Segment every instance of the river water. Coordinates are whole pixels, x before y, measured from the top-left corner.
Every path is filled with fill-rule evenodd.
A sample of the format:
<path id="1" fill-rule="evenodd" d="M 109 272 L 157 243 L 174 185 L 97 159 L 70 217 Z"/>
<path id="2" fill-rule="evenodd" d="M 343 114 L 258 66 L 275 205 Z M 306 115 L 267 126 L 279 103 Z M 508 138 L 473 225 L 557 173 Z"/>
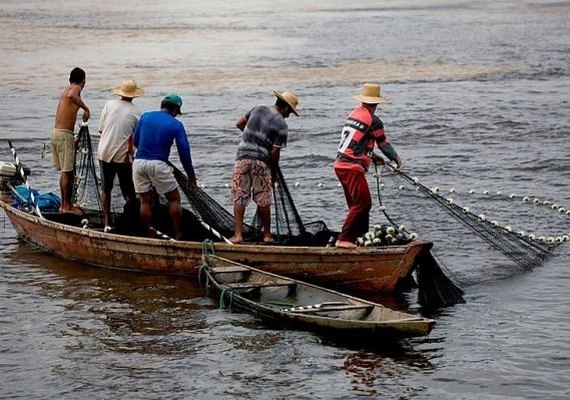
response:
<path id="1" fill-rule="evenodd" d="M 184 98 L 182 119 L 188 130 L 198 177 L 213 197 L 229 208 L 227 188 L 239 135 L 233 125 L 237 117 L 256 104 L 273 102 L 272 89 L 293 90 L 300 96 L 300 118 L 290 117 L 290 140 L 281 162 L 300 213 L 308 220 L 322 219 L 333 229 L 340 227 L 346 207 L 331 168 L 343 119 L 355 104 L 353 98 L 364 81 L 380 82 L 392 102 L 379 109 L 389 138 L 405 160 L 404 172 L 420 177 L 427 186 L 485 189 L 538 196 L 569 207 L 570 149 L 570 2 L 545 0 L 419 1 L 327 0 L 275 2 L 256 0 L 204 2 L 192 1 L 3 1 L 0 5 L 0 159 L 12 159 L 6 140 L 12 139 L 22 161 L 31 168 L 30 185 L 42 191 L 57 191 L 58 175 L 51 165 L 48 139 L 58 98 L 74 65 L 87 71 L 87 84 L 82 95 L 92 112 L 92 133 L 104 102 L 113 97 L 109 90 L 125 78 L 135 78 L 147 93 L 135 102 L 143 110 L 157 109 L 162 95 L 175 90 Z M 570 397 L 570 246 L 560 246 L 548 262 L 524 273 L 491 256 L 488 250 L 469 246 L 469 235 L 438 251 L 452 272 L 472 278 L 465 288 L 466 303 L 438 312 L 434 331 L 426 338 L 364 346 L 303 332 L 270 329 L 251 316 L 221 311 L 193 280 L 103 270 L 56 259 L 19 242 L 7 218 L 0 216 L 0 399 L 81 399 L 85 398 L 180 399 L 348 399 L 364 397 L 394 399 L 566 399 Z M 570 219 L 524 219 L 512 222 L 522 228 L 569 232 Z M 392 301 L 399 307 L 418 311 L 413 291 Z M 430 221 L 436 227 L 446 221 Z"/>

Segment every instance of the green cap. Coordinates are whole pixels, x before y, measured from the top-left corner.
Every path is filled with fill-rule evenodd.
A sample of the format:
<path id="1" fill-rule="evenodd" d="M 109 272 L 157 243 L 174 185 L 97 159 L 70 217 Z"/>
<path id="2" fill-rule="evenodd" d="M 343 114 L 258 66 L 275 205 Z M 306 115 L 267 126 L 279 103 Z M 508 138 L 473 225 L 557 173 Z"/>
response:
<path id="1" fill-rule="evenodd" d="M 182 98 L 176 94 L 172 93 L 165 96 L 162 100 L 162 102 L 165 102 L 173 104 L 181 108 L 182 104 Z"/>

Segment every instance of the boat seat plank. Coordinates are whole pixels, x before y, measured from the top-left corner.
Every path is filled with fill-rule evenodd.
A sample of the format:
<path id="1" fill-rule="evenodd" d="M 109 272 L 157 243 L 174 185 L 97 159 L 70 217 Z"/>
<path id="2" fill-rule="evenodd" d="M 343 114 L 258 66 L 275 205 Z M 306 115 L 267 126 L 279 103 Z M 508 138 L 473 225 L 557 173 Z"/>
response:
<path id="1" fill-rule="evenodd" d="M 364 305 L 366 304 L 360 305 L 353 304 L 349 305 L 340 305 L 317 307 L 306 308 L 302 308 L 284 309 L 283 311 L 299 313 L 307 313 L 326 312 L 334 311 L 357 310 L 361 309 L 366 310 L 370 310 L 375 306 L 371 305 Z"/>
<path id="2" fill-rule="evenodd" d="M 242 273 L 249 273 L 252 271 L 248 269 L 238 266 L 226 266 L 224 267 L 215 267 L 210 269 L 210 271 L 213 275 L 220 274 Z"/>
<path id="3" fill-rule="evenodd" d="M 250 282 L 244 282 L 230 283 L 224 284 L 233 289 L 248 289 L 268 287 L 287 287 L 291 288 L 296 286 L 296 282 L 284 281 L 274 281 L 270 282 L 264 282 L 260 283 Z"/>

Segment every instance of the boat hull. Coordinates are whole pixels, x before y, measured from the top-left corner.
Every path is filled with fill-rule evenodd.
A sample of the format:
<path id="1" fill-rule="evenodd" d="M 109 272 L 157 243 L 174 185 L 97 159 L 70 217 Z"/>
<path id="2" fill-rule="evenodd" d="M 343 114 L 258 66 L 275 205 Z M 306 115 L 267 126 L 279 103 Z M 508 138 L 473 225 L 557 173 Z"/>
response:
<path id="1" fill-rule="evenodd" d="M 270 272 L 334 288 L 358 291 L 392 291 L 408 278 L 417 264 L 416 259 L 423 250 L 431 248 L 431 243 L 420 240 L 415 240 L 407 244 L 379 247 L 366 247 L 354 249 L 343 249 L 331 247 L 309 247 L 215 243 L 211 245 L 216 255 Z M 6 203 L 0 203 L 19 237 L 29 243 L 59 257 L 101 267 L 151 273 L 197 276 L 204 244 L 199 242 L 162 240 L 120 235 L 67 225 L 42 218 L 14 208 Z"/>

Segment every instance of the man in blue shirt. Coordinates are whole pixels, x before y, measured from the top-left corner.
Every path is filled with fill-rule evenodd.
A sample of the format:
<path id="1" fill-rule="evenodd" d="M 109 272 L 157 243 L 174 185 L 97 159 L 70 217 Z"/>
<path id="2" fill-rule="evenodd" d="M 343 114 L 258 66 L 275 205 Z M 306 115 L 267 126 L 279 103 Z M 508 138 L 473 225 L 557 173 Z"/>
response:
<path id="1" fill-rule="evenodd" d="M 154 111 L 143 113 L 133 135 L 133 144 L 137 149 L 133 166 L 133 178 L 135 190 L 139 195 L 140 201 L 140 210 L 142 222 L 149 230 L 149 236 L 154 237 L 152 229 L 152 187 L 165 196 L 169 203 L 169 213 L 172 221 L 176 240 L 180 239 L 182 234 L 181 223 L 182 211 L 177 183 L 168 162 L 171 147 L 175 141 L 180 159 L 191 186 L 196 186 L 196 178 L 192 163 L 190 147 L 183 124 L 175 117 L 181 114 L 182 99 L 177 94 L 170 94 L 161 99 L 161 111 Z"/>

